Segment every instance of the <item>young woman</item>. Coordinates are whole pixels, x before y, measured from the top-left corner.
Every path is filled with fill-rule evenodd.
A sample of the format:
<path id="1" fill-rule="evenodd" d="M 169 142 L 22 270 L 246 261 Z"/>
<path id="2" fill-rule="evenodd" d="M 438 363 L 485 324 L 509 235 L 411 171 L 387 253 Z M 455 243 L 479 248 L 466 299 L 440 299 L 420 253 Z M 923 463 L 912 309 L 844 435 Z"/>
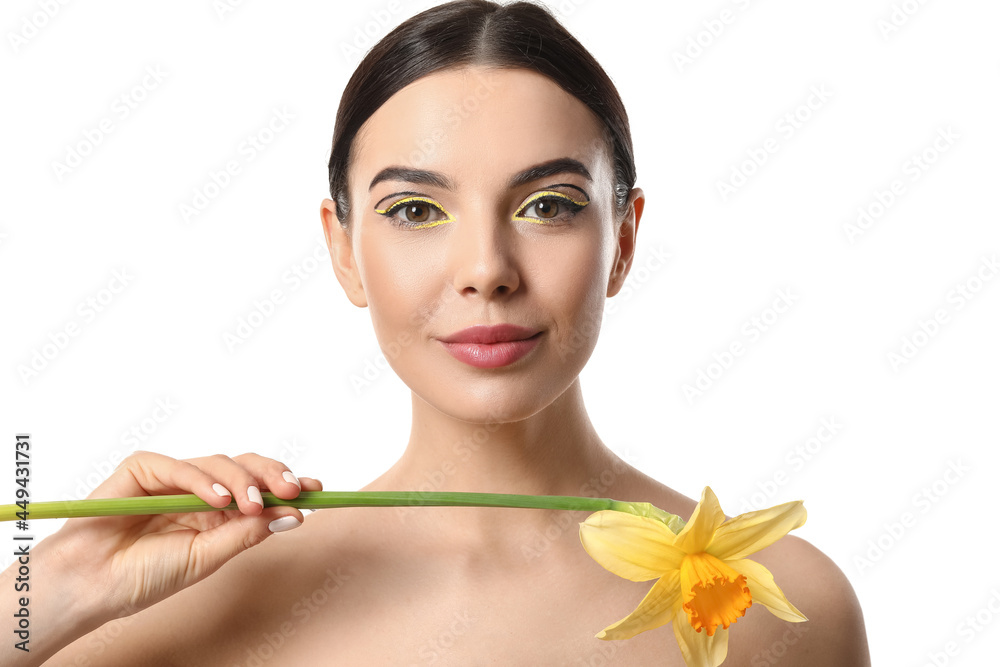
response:
<path id="1" fill-rule="evenodd" d="M 544 10 L 527 2 L 503 6 L 483 0 L 464 0 L 432 8 L 406 21 L 373 48 L 348 83 L 338 112 L 330 162 L 331 197 L 320 209 L 334 270 L 351 303 L 369 309 L 381 348 L 412 394 L 412 427 L 406 451 L 368 490 L 411 490 L 433 474 L 444 490 L 587 496 L 588 479 L 615 479 L 601 496 L 644 501 L 687 518 L 696 504 L 624 463 L 605 446 L 588 419 L 578 376 L 596 345 L 605 299 L 618 293 L 630 269 L 645 199 L 636 179 L 627 116 L 611 80 L 585 49 Z M 632 611 L 650 585 L 623 580 L 601 568 L 582 550 L 576 525 L 587 513 L 479 508 L 336 509 L 303 516 L 296 508 L 261 508 L 260 489 L 287 499 L 322 486 L 316 479 L 296 478 L 282 463 L 252 454 L 178 461 L 144 451 L 128 458 L 92 497 L 192 492 L 218 508 L 235 498 L 240 511 L 71 520 L 32 551 L 36 592 L 31 602 L 33 650 L 27 655 L 3 646 L 4 664 L 101 665 L 473 665 L 683 665 L 671 629 L 663 626 L 625 641 L 601 642 L 594 634 Z M 730 629 L 729 665 L 773 664 L 845 667 L 870 664 L 861 613 L 848 581 L 831 561 L 805 541 L 789 536 L 756 555 L 810 622 L 792 625 L 754 607 Z M 17 573 L 8 569 L 0 586 L 9 591 Z"/>

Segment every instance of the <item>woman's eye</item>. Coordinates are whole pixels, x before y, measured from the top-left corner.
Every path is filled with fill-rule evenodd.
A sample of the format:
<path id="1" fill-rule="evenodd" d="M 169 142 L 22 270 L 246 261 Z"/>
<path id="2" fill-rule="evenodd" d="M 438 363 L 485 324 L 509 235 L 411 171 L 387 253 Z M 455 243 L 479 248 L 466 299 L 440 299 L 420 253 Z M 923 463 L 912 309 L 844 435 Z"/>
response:
<path id="1" fill-rule="evenodd" d="M 560 203 L 550 199 L 541 199 L 530 205 L 527 210 L 535 209 L 536 214 L 530 217 L 536 217 L 548 219 L 555 218 L 560 208 Z"/>
<path id="2" fill-rule="evenodd" d="M 376 209 L 376 212 L 388 218 L 400 226 L 412 229 L 430 227 L 452 221 L 455 219 L 435 202 L 413 197 L 409 197 L 396 202 L 387 209 Z"/>
<path id="3" fill-rule="evenodd" d="M 587 205 L 590 201 L 575 201 L 564 195 L 556 193 L 547 193 L 530 200 L 528 204 L 520 209 L 515 216 L 515 220 L 525 220 L 530 222 L 545 223 L 557 220 L 561 218 L 570 218 Z"/>

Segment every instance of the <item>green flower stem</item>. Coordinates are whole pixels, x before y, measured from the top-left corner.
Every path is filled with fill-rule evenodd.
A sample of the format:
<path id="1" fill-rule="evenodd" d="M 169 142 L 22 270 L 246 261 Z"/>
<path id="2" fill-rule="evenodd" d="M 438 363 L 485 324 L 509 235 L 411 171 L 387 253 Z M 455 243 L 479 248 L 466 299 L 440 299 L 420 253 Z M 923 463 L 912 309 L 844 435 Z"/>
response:
<path id="1" fill-rule="evenodd" d="M 284 505 L 304 509 L 319 509 L 339 507 L 448 506 L 504 507 L 591 511 L 608 510 L 622 511 L 661 520 L 673 528 L 672 522 L 683 521 L 678 517 L 658 509 L 647 503 L 632 503 L 603 498 L 459 492 L 301 492 L 297 498 L 286 500 L 278 498 L 268 492 L 261 493 L 265 507 Z M 17 505 L 0 505 L 0 521 L 11 521 L 24 518 L 35 519 L 159 514 L 238 509 L 235 501 L 222 508 L 215 508 L 193 494 L 169 495 L 66 501 L 32 502 L 28 504 L 26 518 L 23 508 Z"/>

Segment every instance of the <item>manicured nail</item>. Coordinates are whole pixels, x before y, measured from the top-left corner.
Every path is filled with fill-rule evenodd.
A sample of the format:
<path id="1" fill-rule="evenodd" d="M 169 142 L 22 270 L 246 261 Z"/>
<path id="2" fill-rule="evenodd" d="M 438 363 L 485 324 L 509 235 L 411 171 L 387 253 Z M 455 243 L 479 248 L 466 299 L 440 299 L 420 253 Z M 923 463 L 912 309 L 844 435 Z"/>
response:
<path id="1" fill-rule="evenodd" d="M 281 532 L 293 529 L 301 525 L 301 523 L 295 516 L 286 516 L 272 521 L 268 524 L 269 530 L 273 533 Z"/>
<path id="2" fill-rule="evenodd" d="M 223 486 L 221 484 L 215 483 L 212 488 L 218 495 L 224 497 L 231 496 L 231 493 Z"/>
<path id="3" fill-rule="evenodd" d="M 247 494 L 250 501 L 259 504 L 263 508 L 263 500 L 260 492 L 257 486 L 249 486 L 247 492 Z"/>
<path id="4" fill-rule="evenodd" d="M 289 471 L 285 471 L 282 476 L 285 481 L 292 483 L 296 485 L 301 489 L 301 484 L 294 474 Z"/>

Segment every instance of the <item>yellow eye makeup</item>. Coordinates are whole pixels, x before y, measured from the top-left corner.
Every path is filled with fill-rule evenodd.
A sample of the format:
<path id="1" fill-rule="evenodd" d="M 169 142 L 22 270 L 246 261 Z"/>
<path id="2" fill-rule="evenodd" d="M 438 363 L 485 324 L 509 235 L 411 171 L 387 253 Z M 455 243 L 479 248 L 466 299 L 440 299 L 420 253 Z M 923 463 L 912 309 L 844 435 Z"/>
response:
<path id="1" fill-rule="evenodd" d="M 446 211 L 439 203 L 432 199 L 421 197 L 411 197 L 401 199 L 384 209 L 375 209 L 375 212 L 388 218 L 396 225 L 409 230 L 424 229 L 455 221 L 454 216 Z M 400 218 L 396 213 L 402 210 L 406 218 Z M 444 218 L 433 219 L 435 212 Z"/>
<path id="2" fill-rule="evenodd" d="M 589 200 L 576 200 L 563 193 L 550 190 L 546 190 L 533 194 L 518 211 L 512 220 L 530 222 L 536 224 L 547 224 L 565 217 L 571 217 L 581 210 L 590 203 Z M 568 216 L 560 215 L 559 207 L 567 209 Z M 534 208 L 537 215 L 531 216 L 526 212 Z"/>
<path id="3" fill-rule="evenodd" d="M 455 217 L 450 213 L 437 201 L 423 196 L 407 196 L 384 208 L 376 208 L 375 212 L 389 219 L 393 225 L 408 230 L 425 229 L 456 221 Z M 572 217 L 591 202 L 587 200 L 579 200 L 558 191 L 544 190 L 533 194 L 516 212 L 511 220 L 528 222 L 541 225 L 562 222 Z"/>

